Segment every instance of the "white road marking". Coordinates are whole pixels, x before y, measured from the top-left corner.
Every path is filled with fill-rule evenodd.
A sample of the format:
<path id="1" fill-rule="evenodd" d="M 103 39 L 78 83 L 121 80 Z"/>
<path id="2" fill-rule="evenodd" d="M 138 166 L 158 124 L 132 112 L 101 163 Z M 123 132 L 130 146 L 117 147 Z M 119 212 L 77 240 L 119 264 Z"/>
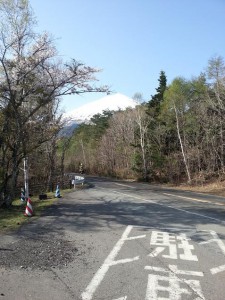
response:
<path id="1" fill-rule="evenodd" d="M 224 204 L 220 202 L 212 202 L 208 200 L 204 200 L 191 197 L 182 196 L 174 194 L 164 193 L 162 194 L 166 195 L 171 196 L 184 199 L 187 200 L 199 202 L 212 204 L 213 205 L 225 206 L 225 204 Z"/>
<path id="2" fill-rule="evenodd" d="M 156 247 L 148 256 L 152 257 L 156 257 L 157 256 L 166 249 L 164 248 L 166 247 Z"/>
<path id="3" fill-rule="evenodd" d="M 172 207 L 172 206 L 159 203 L 155 202 L 157 201 L 143 199 L 143 198 L 132 195 L 127 194 L 116 191 L 112 191 L 118 194 L 122 194 L 121 195 L 130 197 L 136 199 L 146 202 L 150 202 L 157 205 L 173 209 L 179 211 L 187 213 L 187 214 L 196 215 L 200 217 L 206 218 L 209 219 L 222 223 L 225 223 L 222 220 L 215 218 L 207 216 L 206 216 L 202 214 L 191 212 L 188 211 L 183 209 Z"/>
<path id="4" fill-rule="evenodd" d="M 160 299 L 158 294 L 160 293 L 158 292 L 166 292 L 170 296 L 166 299 L 173 300 L 179 300 L 181 299 L 181 295 L 184 294 L 190 295 L 192 293 L 186 289 L 181 289 L 179 285 L 179 279 L 172 277 L 174 278 L 170 278 L 163 276 L 150 274 L 149 276 L 148 274 L 148 283 L 147 287 L 145 300 L 155 300 Z M 159 284 L 163 282 L 169 283 L 169 286 L 162 286 Z"/>
<path id="5" fill-rule="evenodd" d="M 178 189 L 176 190 L 179 191 L 186 193 L 192 193 L 201 195 L 206 196 L 211 196 L 213 195 L 208 193 L 202 192 L 197 192 L 192 190 L 188 190 Z M 164 187 L 160 186 L 160 189 L 165 189 L 167 190 L 171 188 L 167 187 Z M 215 197 L 220 198 L 224 200 L 225 197 L 224 196 L 220 196 L 218 195 Z M 146 184 L 139 182 L 138 185 L 144 185 L 146 188 L 146 186 L 149 187 Z M 149 186 L 151 191 L 152 191 L 151 186 Z M 158 189 L 158 186 L 152 186 L 155 187 Z M 172 187 L 171 190 L 174 190 Z M 154 193 L 154 190 L 153 191 Z"/>
<path id="6" fill-rule="evenodd" d="M 139 259 L 139 256 L 137 256 L 131 259 L 127 258 L 129 259 L 123 259 L 115 261 L 114 260 L 111 264 L 111 266 L 119 264 L 127 263 L 135 261 Z"/>
<path id="7" fill-rule="evenodd" d="M 109 267 L 116 264 L 130 262 L 139 259 L 139 256 L 135 257 L 131 259 L 124 259 L 112 262 L 107 264 L 107 260 L 114 250 L 116 245 L 105 261 L 103 265 L 96 274 L 89 285 L 86 290 L 82 295 L 88 295 L 88 297 L 83 297 L 82 300 L 91 300 L 94 292 L 102 280 Z M 170 271 L 167 271 L 169 275 L 167 278 L 164 276 L 160 279 L 158 275 L 156 275 L 156 279 L 151 273 L 152 278 L 151 280 L 156 283 L 155 289 L 162 290 L 159 281 L 162 280 L 167 280 L 170 276 L 170 281 L 171 279 L 172 273 L 174 277 L 176 275 L 174 274 L 181 275 L 204 276 L 202 272 L 178 270 L 176 265 L 169 265 Z M 140 201 L 149 202 L 166 207 L 189 214 L 198 216 L 216 221 L 221 223 L 225 223 L 222 220 L 197 213 L 191 212 L 186 210 L 157 202 L 153 200 L 146 200 L 141 197 L 127 194 L 116 191 L 112 192 L 125 196 L 140 200 Z M 199 281 L 193 280 L 184 280 L 191 288 L 199 294 L 201 298 L 195 298 L 198 299 L 204 299 L 202 294 L 200 285 Z M 208 241 L 201 242 L 200 244 L 205 244 L 213 242 L 217 242 L 217 243 L 225 255 L 225 246 L 223 242 L 219 238 L 215 231 L 210 231 L 214 238 Z M 162 193 L 165 195 L 206 203 L 215 204 L 224 206 L 224 204 L 217 202 L 212 203 L 212 202 L 206 200 L 202 200 L 188 197 L 179 196 L 172 194 Z M 224 265 L 209 269 L 213 275 L 221 272 L 225 271 L 225 265 Z M 157 248 L 148 255 L 154 257 L 164 250 L 164 247 L 155 247 Z M 152 285 L 148 281 L 148 286 L 145 300 L 156 299 L 158 298 L 151 298 L 151 290 L 149 293 L 149 284 Z M 146 270 L 159 271 L 164 272 L 163 268 L 159 268 L 147 266 L 145 268 Z M 124 240 L 129 240 L 146 237 L 146 235 L 142 235 L 134 237 L 128 237 L 129 232 Z M 98 280 L 98 272 L 101 275 L 100 269 L 105 267 L 106 264 L 106 269 L 101 279 L 100 275 Z M 174 300 L 173 296 L 178 296 L 178 294 L 172 294 L 174 293 L 173 289 L 168 289 L 169 294 L 171 291 L 172 298 L 167 298 Z M 182 249 L 186 244 L 188 240 L 186 236 L 181 246 Z M 186 293 L 186 289 L 182 289 L 178 286 L 180 290 L 180 296 L 182 292 Z M 121 300 L 126 299 L 127 296 L 120 298 L 114 300 Z M 120 242 L 124 243 L 123 238 L 122 238 L 116 243 Z M 98 284 L 93 288 L 95 281 L 98 281 Z M 176 284 L 174 285 L 180 284 L 174 282 L 170 283 L 171 285 Z M 189 248 L 188 251 L 192 250 L 194 248 Z M 91 296 L 87 293 L 91 291 Z M 138 225 L 133 227 L 139 227 Z M 97 280 L 94 280 L 96 276 Z M 116 256 L 118 252 L 116 252 Z"/>
<path id="8" fill-rule="evenodd" d="M 202 277 L 204 276 L 203 272 L 193 271 L 189 271 L 179 270 L 176 265 L 169 265 L 169 269 L 174 273 L 178 275 L 183 275 L 198 276 Z"/>
<path id="9" fill-rule="evenodd" d="M 180 244 L 178 244 L 178 248 L 183 250 L 185 252 L 182 254 L 180 254 L 180 259 L 194 261 L 198 261 L 198 260 L 197 256 L 192 254 L 192 250 L 194 250 L 194 246 L 190 244 L 187 242 L 191 239 L 188 239 L 186 235 L 183 233 L 177 236 L 177 240 L 181 241 L 180 242 Z"/>
<path id="10" fill-rule="evenodd" d="M 123 297 L 117 299 L 113 299 L 116 300 L 126 300 L 127 298 L 127 296 Z"/>
<path id="11" fill-rule="evenodd" d="M 136 257 L 132 259 L 127 259 L 119 260 L 118 262 L 114 260 L 121 249 L 124 243 L 128 238 L 129 240 L 128 236 L 131 231 L 133 227 L 134 226 L 128 225 L 121 237 L 116 244 L 108 256 L 105 260 L 103 264 L 98 270 L 87 287 L 85 291 L 81 294 L 82 300 L 91 300 L 98 286 L 99 286 L 103 279 L 105 275 L 111 266 L 116 264 L 119 263 L 125 263 L 133 261 L 139 259 L 139 257 Z"/>
<path id="12" fill-rule="evenodd" d="M 182 230 L 184 231 L 188 231 L 188 232 L 193 228 L 187 225 L 184 229 L 183 226 L 179 226 L 179 224 L 176 228 L 168 226 L 169 227 L 164 227 L 148 225 L 133 225 L 134 228 L 142 228 L 152 230 L 157 230 L 173 232 L 175 234 L 179 234 Z"/>
<path id="13" fill-rule="evenodd" d="M 219 237 L 215 231 L 211 231 L 203 230 L 203 231 L 207 232 L 211 232 L 210 233 L 213 237 L 214 238 L 207 241 L 200 242 L 199 244 L 206 244 L 213 243 L 213 242 L 217 243 L 219 247 L 225 256 L 225 245 Z M 225 271 L 225 265 L 221 265 L 221 266 L 213 268 L 210 269 L 210 270 L 213 275 L 221 272 Z"/>
<path id="14" fill-rule="evenodd" d="M 221 265 L 221 266 L 213 268 L 210 269 L 212 275 L 214 275 L 221 272 L 225 271 L 225 265 Z"/>
<path id="15" fill-rule="evenodd" d="M 141 236 L 128 237 L 127 240 L 132 240 L 141 238 L 145 238 L 147 236 L 145 235 L 139 235 Z"/>
<path id="16" fill-rule="evenodd" d="M 175 208 L 171 206 L 158 203 L 155 203 L 161 206 L 166 207 L 179 211 L 184 212 L 188 214 L 194 215 L 205 218 L 216 221 L 222 223 L 223 223 L 223 221 L 219 219 L 207 216 L 206 216 L 202 214 L 191 212 L 188 211 L 183 209 L 177 208 Z"/>
<path id="17" fill-rule="evenodd" d="M 193 291 L 197 294 L 200 296 L 194 299 L 197 300 L 205 300 L 205 299 L 202 292 L 200 282 L 197 280 L 182 280 L 176 277 L 172 276 L 167 277 L 153 274 L 149 274 L 148 277 L 148 283 L 146 293 L 145 300 L 158 300 L 162 299 L 175 300 L 179 300 L 183 299 L 182 295 L 192 295 Z M 167 293 L 169 297 L 163 298 L 159 296 L 161 292 Z M 187 289 L 188 288 L 181 287 L 184 283 L 185 282 L 186 283 L 188 287 L 192 289 L 192 291 Z M 165 283 L 162 285 L 163 281 Z"/>
<path id="18" fill-rule="evenodd" d="M 210 232 L 210 234 L 215 238 L 208 240 L 210 241 L 205 241 L 198 243 L 201 244 L 206 244 L 214 242 L 216 242 L 224 254 L 225 254 L 225 245 L 219 237 L 217 233 L 215 231 L 201 230 L 203 231 Z"/>
<path id="19" fill-rule="evenodd" d="M 169 251 L 169 255 L 163 255 L 163 257 L 171 259 L 178 259 L 177 248 L 182 249 L 183 253 L 179 255 L 180 259 L 185 260 L 194 261 L 198 261 L 198 260 L 197 256 L 192 253 L 192 250 L 194 250 L 194 246 L 189 243 L 189 240 L 185 234 L 181 234 L 177 235 L 171 233 L 158 231 L 153 230 L 151 236 L 150 242 L 150 246 L 157 246 L 155 250 L 156 251 L 152 253 L 151 252 L 149 256 L 154 257 L 161 253 L 162 251 L 166 249 Z"/>
<path id="20" fill-rule="evenodd" d="M 156 203 L 156 204 L 158 203 L 152 200 L 145 200 L 141 197 L 128 194 L 120 192 L 113 190 L 112 192 L 125 196 L 126 196 L 136 199 L 144 201 L 153 202 L 151 203 Z M 105 191 L 105 188 L 101 188 L 104 189 Z"/>
<path id="21" fill-rule="evenodd" d="M 155 300 L 160 299 L 177 300 L 181 300 L 183 294 L 190 295 L 194 293 L 199 296 L 194 300 L 201 300 L 205 299 L 203 295 L 200 283 L 198 280 L 193 280 L 181 279 L 176 275 L 197 276 L 203 277 L 205 275 L 201 272 L 180 270 L 179 271 L 176 265 L 169 265 L 169 270 L 159 267 L 146 266 L 144 270 L 148 270 L 165 274 L 166 275 L 162 275 L 148 274 L 148 282 L 145 300 Z M 161 291 L 169 295 L 165 298 L 161 298 L 160 295 Z M 181 287 L 185 282 L 191 290 L 185 289 L 187 288 Z"/>
<path id="22" fill-rule="evenodd" d="M 136 187 L 130 186 L 125 184 L 115 183 L 117 185 L 128 187 L 134 189 L 136 189 Z"/>
<path id="23" fill-rule="evenodd" d="M 158 272 L 167 273 L 171 275 L 180 275 L 197 276 L 202 277 L 204 276 L 203 272 L 193 271 L 178 270 L 177 265 L 168 265 L 169 270 L 167 270 L 163 268 L 159 267 L 145 266 L 145 270 L 149 270 Z"/>
<path id="24" fill-rule="evenodd" d="M 205 300 L 205 298 L 202 291 L 201 286 L 199 281 L 195 280 L 185 280 L 185 281 L 189 286 L 199 297 L 195 298 L 195 300 Z"/>

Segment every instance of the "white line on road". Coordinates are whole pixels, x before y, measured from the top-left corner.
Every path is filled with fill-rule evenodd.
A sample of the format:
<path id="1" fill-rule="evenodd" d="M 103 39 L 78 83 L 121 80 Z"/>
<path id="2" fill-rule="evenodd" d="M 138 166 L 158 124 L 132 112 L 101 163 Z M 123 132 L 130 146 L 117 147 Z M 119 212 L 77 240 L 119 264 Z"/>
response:
<path id="1" fill-rule="evenodd" d="M 224 254 L 225 254 L 225 245 L 219 237 L 217 233 L 215 231 L 209 230 L 211 231 L 206 230 L 202 230 L 202 231 L 209 232 L 210 232 L 210 233 L 213 237 L 214 238 L 207 241 L 200 242 L 199 244 L 206 244 L 214 242 L 216 242 Z"/>
<path id="2" fill-rule="evenodd" d="M 117 299 L 113 299 L 116 300 L 126 300 L 127 298 L 127 296 L 123 297 Z"/>
<path id="3" fill-rule="evenodd" d="M 213 268 L 210 269 L 210 270 L 212 274 L 212 275 L 225 271 L 225 265 L 221 265 L 221 266 Z"/>
<path id="4" fill-rule="evenodd" d="M 141 197 L 128 194 L 127 194 L 120 192 L 114 190 L 113 192 L 121 195 L 130 197 L 136 199 L 144 201 L 151 202 L 157 204 L 157 202 L 153 200 L 146 200 Z"/>
<path id="5" fill-rule="evenodd" d="M 145 270 L 149 270 L 159 272 L 172 274 L 171 275 L 175 274 L 178 275 L 198 276 L 202 277 L 204 276 L 203 272 L 193 271 L 191 271 L 179 270 L 176 265 L 169 265 L 169 270 L 167 270 L 163 268 L 159 267 L 145 266 Z"/>
<path id="6" fill-rule="evenodd" d="M 114 184 L 127 187 L 134 189 L 137 187 L 135 187 L 123 184 L 117 183 Z"/>
<path id="7" fill-rule="evenodd" d="M 135 261 L 139 259 L 139 256 L 136 256 L 136 257 L 129 259 L 130 258 L 126 259 L 123 259 L 115 261 L 114 260 L 111 264 L 111 266 L 114 265 L 126 263 Z"/>
<path id="8" fill-rule="evenodd" d="M 188 211 L 183 209 L 177 208 L 175 208 L 171 206 L 158 203 L 157 204 L 159 205 L 170 208 L 176 210 L 187 213 L 188 214 L 196 215 L 201 217 L 213 220 L 219 222 L 223 222 L 222 220 L 215 218 L 207 216 L 206 216 L 202 214 L 191 212 Z"/>
<path id="9" fill-rule="evenodd" d="M 109 270 L 110 266 L 116 264 L 116 260 L 115 262 L 114 260 L 121 249 L 124 243 L 128 238 L 128 236 L 131 231 L 133 227 L 134 226 L 128 225 L 121 237 L 116 244 L 108 256 L 105 260 L 103 264 L 98 270 L 87 287 L 85 291 L 81 294 L 82 300 L 91 300 L 98 286 L 99 286 L 108 270 Z M 139 259 L 139 257 L 134 257 L 136 258 L 130 259 L 119 260 L 120 263 L 126 263 L 135 260 Z"/>
<path id="10" fill-rule="evenodd" d="M 165 247 L 156 247 L 156 249 L 151 252 L 148 256 L 153 257 L 159 256 L 157 255 L 159 254 L 165 250 Z"/>
<path id="11" fill-rule="evenodd" d="M 137 239 L 144 238 L 147 236 L 145 235 L 140 235 L 138 236 L 128 237 L 127 240 L 132 240 Z"/>
<path id="12" fill-rule="evenodd" d="M 169 265 L 169 269 L 174 273 L 178 275 L 182 275 L 197 276 L 203 277 L 204 276 L 203 272 L 195 271 L 189 271 L 179 270 L 176 265 Z"/>
<path id="13" fill-rule="evenodd" d="M 178 197 L 176 198 L 181 198 L 187 200 L 199 202 L 212 204 L 213 205 L 225 206 L 225 204 L 220 202 L 212 202 L 207 200 L 203 200 L 195 198 L 183 196 L 173 194 L 163 193 L 164 195 L 173 196 Z"/>
<path id="14" fill-rule="evenodd" d="M 146 202 L 150 202 L 154 204 L 169 208 L 179 211 L 187 213 L 187 214 L 196 215 L 200 217 L 201 217 L 213 220 L 218 222 L 225 223 L 222 220 L 215 218 L 203 215 L 203 214 L 196 213 L 187 211 L 187 210 L 182 209 L 173 207 L 169 205 L 158 203 L 156 201 L 150 200 L 146 200 L 140 197 L 139 197 L 132 195 L 127 194 L 115 191 L 114 191 L 115 193 L 120 194 L 124 196 L 126 196 L 136 199 Z"/>
<path id="15" fill-rule="evenodd" d="M 202 230 L 206 232 L 210 232 L 210 233 L 213 237 L 214 238 L 207 241 L 200 242 L 199 244 L 206 244 L 213 243 L 213 242 L 217 243 L 222 252 L 225 254 L 225 245 L 222 240 L 221 240 L 216 232 L 211 230 L 210 231 L 206 230 Z M 210 269 L 210 270 L 213 275 L 221 272 L 225 271 L 225 265 L 221 265 L 221 266 L 213 268 Z"/>

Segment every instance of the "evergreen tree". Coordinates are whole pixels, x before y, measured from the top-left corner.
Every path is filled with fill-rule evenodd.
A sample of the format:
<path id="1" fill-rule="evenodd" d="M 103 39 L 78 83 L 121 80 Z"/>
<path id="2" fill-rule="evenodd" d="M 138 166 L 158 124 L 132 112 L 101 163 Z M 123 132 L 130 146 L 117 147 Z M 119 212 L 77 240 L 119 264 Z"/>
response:
<path id="1" fill-rule="evenodd" d="M 147 113 L 151 115 L 152 115 L 151 112 L 154 111 L 154 114 L 155 116 L 159 114 L 160 106 L 163 100 L 163 96 L 165 91 L 167 87 L 167 79 L 164 71 L 161 71 L 160 74 L 158 81 L 159 81 L 159 85 L 157 89 L 156 87 L 156 91 L 157 93 L 155 95 L 151 96 L 151 98 L 147 104 L 148 104 L 148 109 Z"/>

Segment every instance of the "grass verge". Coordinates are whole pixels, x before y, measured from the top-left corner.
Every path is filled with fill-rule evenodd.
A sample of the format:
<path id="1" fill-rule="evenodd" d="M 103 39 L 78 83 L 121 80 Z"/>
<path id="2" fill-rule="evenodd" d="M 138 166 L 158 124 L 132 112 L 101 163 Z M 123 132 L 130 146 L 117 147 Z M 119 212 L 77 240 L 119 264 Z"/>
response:
<path id="1" fill-rule="evenodd" d="M 22 224 L 26 223 L 29 219 L 29 217 L 25 216 L 24 215 L 25 210 L 26 206 L 26 202 L 22 202 L 19 200 L 14 200 L 12 203 L 11 207 L 7 208 L 0 208 L 0 233 L 4 233 L 9 231 L 13 231 L 19 228 Z M 49 193 L 47 194 L 48 198 L 47 200 L 41 200 L 36 196 L 35 198 L 35 196 L 31 198 L 33 211 L 34 213 L 34 217 L 38 217 L 40 216 L 42 211 L 47 207 L 51 206 L 51 205 L 58 199 L 54 197 L 54 193 Z"/>
<path id="2" fill-rule="evenodd" d="M 4 233 L 17 230 L 21 225 L 29 221 L 30 217 L 24 216 L 24 214 L 26 207 L 26 202 L 21 202 L 21 200 L 14 200 L 10 208 L 0 208 L 0 233 Z M 35 196 L 31 198 L 34 215 L 32 218 L 36 218 L 41 216 L 41 212 L 46 208 L 50 206 L 56 202 L 58 198 L 55 198 L 55 193 L 51 192 L 50 192 L 48 193 L 47 194 L 47 200 L 39 200 L 39 196 Z M 63 197 L 64 194 L 75 191 L 73 190 L 75 189 L 64 189 L 61 196 Z M 87 184 L 83 186 L 77 185 L 76 189 L 82 189 L 87 187 Z"/>

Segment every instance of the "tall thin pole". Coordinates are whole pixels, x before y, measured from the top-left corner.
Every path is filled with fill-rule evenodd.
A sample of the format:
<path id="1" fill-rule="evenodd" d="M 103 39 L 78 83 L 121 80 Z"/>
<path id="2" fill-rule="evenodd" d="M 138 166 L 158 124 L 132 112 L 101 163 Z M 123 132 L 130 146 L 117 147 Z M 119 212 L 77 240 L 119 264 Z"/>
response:
<path id="1" fill-rule="evenodd" d="M 80 141 L 82 149 L 84 162 L 85 166 L 86 169 L 87 166 L 86 157 L 84 149 L 83 140 L 81 139 Z"/>
<path id="2" fill-rule="evenodd" d="M 24 158 L 24 180 L 25 186 L 24 184 L 25 190 L 25 199 L 27 200 L 29 197 L 29 192 L 28 177 L 28 167 L 27 158 Z"/>
<path id="3" fill-rule="evenodd" d="M 191 183 L 191 177 L 189 169 L 188 162 L 186 158 L 186 155 L 184 149 L 182 140 L 180 132 L 180 128 L 178 116 L 177 109 L 175 105 L 175 103 L 173 103 L 175 112 L 176 120 L 177 131 L 178 137 L 179 140 L 182 153 L 185 166 L 188 178 L 188 183 Z"/>

